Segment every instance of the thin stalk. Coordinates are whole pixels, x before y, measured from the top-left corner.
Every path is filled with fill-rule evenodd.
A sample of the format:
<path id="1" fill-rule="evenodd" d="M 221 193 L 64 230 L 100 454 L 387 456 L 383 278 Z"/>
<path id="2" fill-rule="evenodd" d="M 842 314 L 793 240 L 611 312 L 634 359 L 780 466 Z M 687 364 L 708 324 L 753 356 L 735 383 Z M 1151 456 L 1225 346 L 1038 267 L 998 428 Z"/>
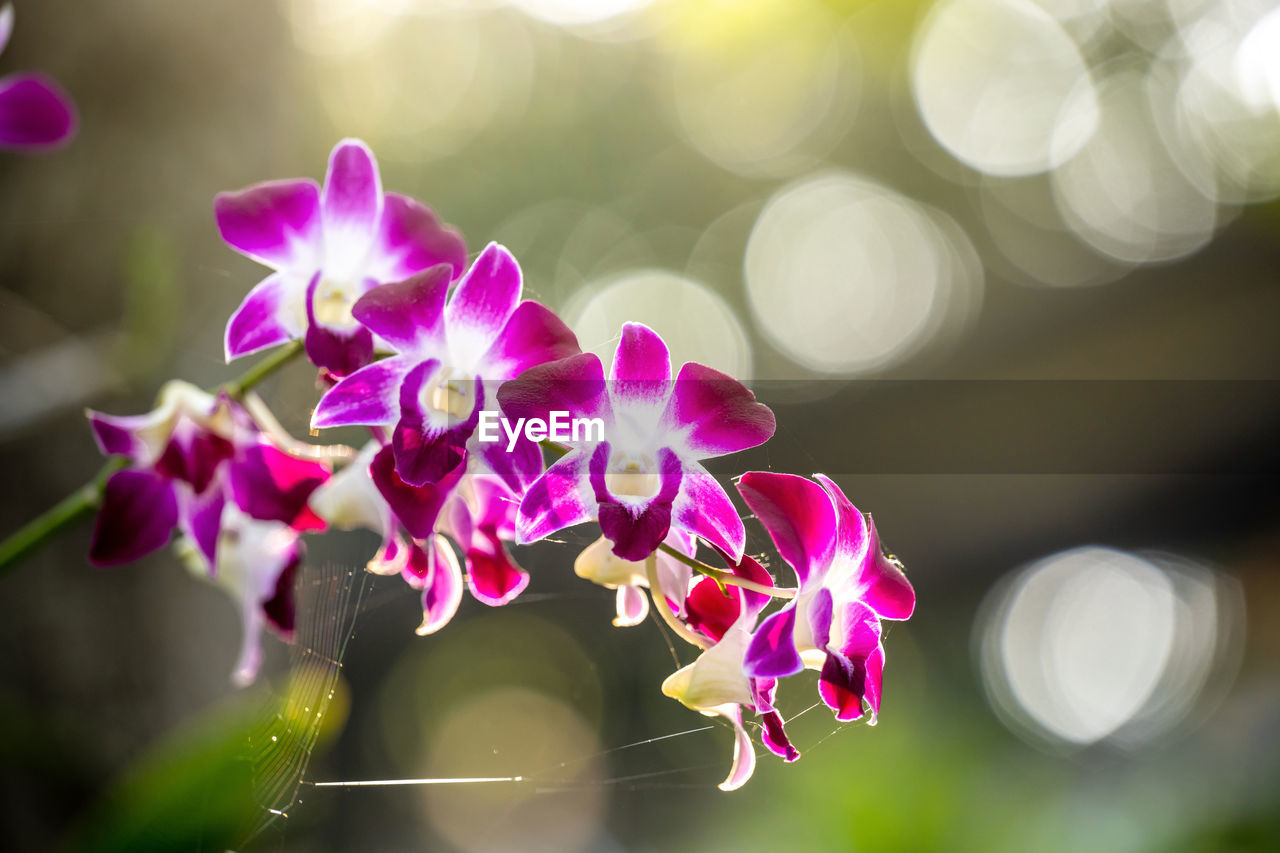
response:
<path id="1" fill-rule="evenodd" d="M 89 482 L 71 493 L 45 512 L 22 527 L 0 542 L 0 575 L 9 570 L 49 540 L 100 506 L 107 479 L 128 465 L 124 457 L 114 456 L 109 458 Z M 230 397 L 241 399 L 250 389 L 297 357 L 303 350 L 302 343 L 294 341 L 287 344 L 251 367 L 242 375 L 220 386 Z"/>
<path id="2" fill-rule="evenodd" d="M 764 585 L 738 576 L 729 571 L 718 569 L 701 562 L 682 553 L 665 543 L 659 543 L 658 550 L 676 559 L 715 581 L 722 586 L 735 586 L 781 599 L 793 599 L 798 591 L 792 588 L 783 588 Z"/>

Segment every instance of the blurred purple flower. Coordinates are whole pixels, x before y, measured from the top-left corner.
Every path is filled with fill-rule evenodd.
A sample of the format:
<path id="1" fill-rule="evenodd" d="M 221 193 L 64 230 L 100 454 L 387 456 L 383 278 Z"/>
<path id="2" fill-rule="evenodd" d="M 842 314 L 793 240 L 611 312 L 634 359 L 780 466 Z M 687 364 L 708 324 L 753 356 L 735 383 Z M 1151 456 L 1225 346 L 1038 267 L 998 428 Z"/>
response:
<path id="1" fill-rule="evenodd" d="M 773 436 L 775 417 L 744 385 L 723 373 L 693 362 L 684 364 L 673 384 L 670 357 L 663 339 L 641 323 L 624 324 L 608 383 L 598 356 L 587 353 L 530 369 L 498 390 L 498 397 L 505 417 L 551 419 L 551 412 L 568 412 L 571 418 L 598 418 L 603 421 L 605 441 L 568 441 L 569 452 L 555 463 L 528 490 L 521 505 L 516 537 L 521 544 L 538 540 L 566 527 L 597 518 L 616 555 L 631 562 L 645 559 L 673 529 L 697 536 L 740 560 L 745 545 L 745 532 L 737 511 L 721 484 L 701 465 L 701 460 L 755 447 Z"/>
<path id="2" fill-rule="evenodd" d="M 800 476 L 770 472 L 748 472 L 739 479 L 738 490 L 769 533 L 784 560 L 794 568 L 799 584 L 796 598 L 783 609 L 763 619 L 746 649 L 745 670 L 751 677 L 783 677 L 807 668 L 819 670 L 819 695 L 841 721 L 857 719 L 864 713 L 864 702 L 874 725 L 880 706 L 884 653 L 881 637 L 881 619 L 904 620 L 912 616 L 916 595 L 897 562 L 883 552 L 873 522 L 861 514 L 832 480 L 817 474 L 821 486 Z"/>
<path id="3" fill-rule="evenodd" d="M 434 213 L 419 202 L 395 193 L 384 193 L 375 157 L 364 142 L 348 138 L 333 148 L 323 189 L 310 179 L 276 180 L 217 195 L 213 208 L 222 237 L 234 250 L 275 270 L 254 288 L 228 322 L 224 341 L 227 361 L 293 339 L 303 339 L 312 362 L 339 375 L 347 375 L 371 361 L 375 343 L 371 333 L 352 316 L 351 307 L 361 296 L 379 284 L 398 281 L 439 264 L 446 265 L 448 280 L 462 271 L 467 251 L 458 231 L 442 225 Z"/>
<path id="4" fill-rule="evenodd" d="M 139 416 L 111 416 L 91 411 L 87 413 L 97 442 L 103 454 L 124 456 L 130 464 L 107 479 L 88 557 L 97 566 L 111 566 L 140 558 L 168 544 L 176 527 L 185 559 L 202 576 L 229 590 L 241 608 L 245 634 L 235 676 L 238 683 L 253 681 L 261 655 L 259 636 L 264 624 L 288 638 L 293 630 L 292 580 L 301 560 L 301 532 L 322 529 L 325 523 L 307 505 L 312 492 L 329 478 L 329 465 L 289 454 L 264 437 L 244 410 L 224 396 L 215 397 L 186 383 L 170 382 L 162 391 L 157 409 Z"/>
<path id="5" fill-rule="evenodd" d="M 37 72 L 22 72 L 0 78 L 0 148 L 26 152 L 35 152 L 57 147 L 67 142 L 75 134 L 77 119 L 74 102 L 56 82 Z M 14 27 L 14 11 L 12 5 L 6 4 L 0 11 L 0 53 L 7 45 Z"/>

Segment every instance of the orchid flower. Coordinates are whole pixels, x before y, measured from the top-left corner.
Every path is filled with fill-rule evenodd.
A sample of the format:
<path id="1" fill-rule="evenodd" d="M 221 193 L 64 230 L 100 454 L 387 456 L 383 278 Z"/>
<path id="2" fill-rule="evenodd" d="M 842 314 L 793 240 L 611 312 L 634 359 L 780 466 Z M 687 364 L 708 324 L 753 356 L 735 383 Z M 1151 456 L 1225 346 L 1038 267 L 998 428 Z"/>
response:
<path id="1" fill-rule="evenodd" d="M 174 527 L 181 531 L 179 549 L 190 568 L 231 592 L 240 607 L 244 636 L 233 679 L 240 685 L 253 681 L 261 660 L 260 633 L 266 624 L 288 639 L 294 626 L 292 582 L 301 560 L 300 535 L 305 531 L 322 529 L 325 523 L 307 507 L 310 496 L 329 476 L 328 464 L 286 453 L 259 431 L 245 411 L 222 395 L 216 397 L 184 382 L 170 382 L 161 393 L 158 408 L 145 415 L 120 417 L 88 412 L 95 437 L 104 454 L 124 456 L 130 464 L 107 480 L 89 559 L 104 567 L 137 558 L 168 544 Z"/>
<path id="2" fill-rule="evenodd" d="M 228 403 L 182 381 L 168 383 L 161 391 L 157 408 L 147 414 L 134 416 L 112 416 L 92 411 L 87 412 L 96 441 L 103 454 L 126 456 L 130 466 L 112 475 L 106 484 L 90 550 L 90 561 L 102 567 L 135 560 L 168 544 L 174 526 L 180 527 L 213 564 L 225 495 L 222 464 L 235 454 L 235 443 L 250 428 L 243 413 Z"/>
<path id="3" fill-rule="evenodd" d="M 521 504 L 516 541 L 530 543 L 570 526 L 597 518 L 617 557 L 638 562 L 651 554 L 673 529 L 700 537 L 740 560 L 745 546 L 745 531 L 736 509 L 723 488 L 700 461 L 753 447 L 771 438 L 775 428 L 774 415 L 741 383 L 714 369 L 692 362 L 683 365 L 673 383 L 669 351 L 657 333 L 640 323 L 627 323 L 623 327 L 608 383 L 598 356 L 588 353 L 532 368 L 497 392 L 506 418 L 538 418 L 550 423 L 551 413 L 567 411 L 572 418 L 599 418 L 604 424 L 604 441 L 594 440 L 586 433 L 528 489 Z"/>
<path id="4" fill-rule="evenodd" d="M 69 140 L 76 130 L 77 119 L 73 102 L 57 83 L 44 75 L 36 72 L 22 72 L 0 78 L 0 148 L 22 151 L 39 151 L 59 146 Z M 0 53 L 7 45 L 14 27 L 14 11 L 11 4 L 5 4 L 0 10 Z"/>
<path id="5" fill-rule="evenodd" d="M 879 713 L 884 655 L 881 633 L 881 619 L 907 620 L 914 610 L 915 595 L 898 562 L 883 551 L 873 522 L 861 514 L 832 480 L 817 474 L 818 484 L 796 475 L 753 471 L 741 476 L 737 489 L 769 533 L 783 559 L 795 570 L 800 585 L 794 601 L 764 619 L 754 633 L 745 654 L 745 672 L 752 677 L 777 678 L 808 668 L 819 670 L 819 695 L 841 721 L 857 719 L 864 713 L 864 701 L 873 725 Z"/>
<path id="6" fill-rule="evenodd" d="M 735 734 L 733 761 L 729 776 L 718 786 L 725 791 L 736 790 L 748 781 L 755 769 L 756 757 L 751 739 L 742 722 L 743 707 L 754 711 L 761 717 L 763 742 L 770 751 L 790 762 L 799 759 L 799 754 L 787 737 L 781 716 L 773 706 L 776 679 L 750 677 L 743 671 L 744 660 L 757 617 L 769 600 L 769 596 L 733 586 L 722 589 L 713 579 L 701 578 L 692 586 L 688 596 L 689 625 L 714 642 L 698 659 L 669 676 L 661 686 L 664 694 L 705 715 L 723 717 L 733 726 Z M 734 574 L 751 581 L 771 586 L 773 582 L 767 572 L 752 558 L 744 557 L 732 567 Z"/>
<path id="7" fill-rule="evenodd" d="M 360 299 L 352 309 L 353 316 L 397 353 L 355 372 L 330 389 L 319 402 L 312 420 L 313 429 L 346 425 L 395 426 L 392 438 L 396 472 L 406 483 L 417 486 L 436 481 L 462 463 L 467 442 L 473 432 L 485 397 L 485 383 L 500 383 L 533 366 L 580 352 L 575 336 L 554 313 L 535 301 L 521 301 L 522 277 L 517 261 L 505 248 L 492 242 L 485 248 L 447 299 L 450 277 L 446 268 L 433 268 L 403 281 L 376 288 Z"/>
<path id="8" fill-rule="evenodd" d="M 213 209 L 222 238 L 236 251 L 271 268 L 274 272 L 253 288 L 226 326 L 225 351 L 227 361 L 294 339 L 304 339 L 307 353 L 315 364 L 337 375 L 346 375 L 371 361 L 375 344 L 372 334 L 352 316 L 351 307 L 361 296 L 379 284 L 398 281 L 442 263 L 449 279 L 461 272 L 467 252 L 459 232 L 442 225 L 434 213 L 419 202 L 395 193 L 384 193 L 375 157 L 364 142 L 347 138 L 332 150 L 323 189 L 310 179 L 274 180 L 216 196 Z"/>

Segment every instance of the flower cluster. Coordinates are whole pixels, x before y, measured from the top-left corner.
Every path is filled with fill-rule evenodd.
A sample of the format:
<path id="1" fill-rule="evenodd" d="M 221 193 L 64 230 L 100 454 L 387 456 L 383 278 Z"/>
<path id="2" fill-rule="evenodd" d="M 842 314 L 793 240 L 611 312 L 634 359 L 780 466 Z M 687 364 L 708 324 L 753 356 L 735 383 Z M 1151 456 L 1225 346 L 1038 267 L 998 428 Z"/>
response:
<path id="1" fill-rule="evenodd" d="M 900 566 L 881 546 L 875 527 L 829 478 L 749 471 L 736 480 L 737 491 L 795 576 L 795 586 L 782 586 L 747 549 L 747 532 L 735 502 L 704 462 L 761 445 L 775 433 L 775 416 L 737 379 L 698 363 L 676 366 L 658 333 L 636 322 L 623 325 L 609 370 L 549 308 L 523 298 L 522 270 L 508 249 L 491 242 L 468 263 L 462 238 L 419 201 L 383 191 L 376 161 L 366 145 L 349 139 L 333 149 L 324 186 L 303 179 L 268 182 L 216 197 L 217 226 L 231 247 L 273 269 L 230 318 L 225 335 L 227 360 L 294 340 L 318 369 L 322 389 L 311 419 L 313 430 L 362 426 L 372 437 L 359 452 L 300 444 L 284 436 L 262 403 L 172 383 L 150 415 L 121 418 L 89 413 L 102 452 L 128 460 L 107 484 L 90 557 L 97 564 L 115 564 L 159 549 L 177 529 L 182 549 L 200 572 L 233 591 L 242 608 L 246 636 L 236 679 L 251 680 L 261 659 L 257 638 L 264 623 L 287 635 L 294 622 L 290 594 L 306 531 L 365 528 L 382 535 L 367 570 L 400 577 L 422 597 L 421 635 L 442 629 L 462 605 L 464 586 L 480 603 L 498 607 L 517 597 L 531 581 L 511 551 L 577 525 L 591 524 L 600 534 L 574 561 L 576 575 L 617 591 L 616 626 L 634 626 L 653 613 L 700 654 L 665 680 L 662 691 L 695 711 L 727 719 L 737 733 L 732 772 L 720 787 L 734 790 L 752 775 L 756 755 L 742 714 L 757 715 L 764 747 L 790 762 L 798 758 L 775 703 L 779 679 L 816 669 L 819 697 L 841 721 L 879 715 L 884 661 L 883 621 L 909 618 L 916 598 Z M 502 442 L 485 438 L 481 418 L 545 426 L 571 419 L 600 425 L 559 440 L 536 441 L 534 429 L 508 431 Z"/>

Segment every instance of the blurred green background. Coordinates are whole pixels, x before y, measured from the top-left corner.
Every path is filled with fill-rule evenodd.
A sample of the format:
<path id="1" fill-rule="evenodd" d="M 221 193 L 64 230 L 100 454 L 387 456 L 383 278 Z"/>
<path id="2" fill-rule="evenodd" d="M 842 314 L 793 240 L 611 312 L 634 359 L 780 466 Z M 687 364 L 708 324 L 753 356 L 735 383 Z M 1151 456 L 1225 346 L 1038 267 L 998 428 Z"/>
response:
<path id="1" fill-rule="evenodd" d="M 494 238 L 516 251 L 531 295 L 562 311 L 586 347 L 607 353 L 624 319 L 657 327 L 680 359 L 703 360 L 754 380 L 779 407 L 780 433 L 767 449 L 718 466 L 728 476 L 751 466 L 833 474 L 906 564 L 920 601 L 912 621 L 891 627 L 881 723 L 838 726 L 820 706 L 790 725 L 804 758 L 789 767 L 767 755 L 744 791 L 720 793 L 732 736 L 659 693 L 672 656 L 657 626 L 611 629 L 612 594 L 574 578 L 570 564 L 586 532 L 518 553 L 535 578 L 516 604 L 494 611 L 469 600 L 445 632 L 419 639 L 417 597 L 396 580 L 349 578 L 376 540 L 352 534 L 311 540 L 302 598 L 312 605 L 300 650 L 271 641 L 264 683 L 240 696 L 228 684 L 239 630 L 233 605 L 165 554 L 110 572 L 86 565 L 87 524 L 0 580 L 0 805 L 7 848 L 224 850 L 265 817 L 249 780 L 280 782 L 280 811 L 245 850 L 1271 850 L 1280 847 L 1280 509 L 1276 486 L 1280 394 L 1280 12 L 1253 0 L 223 0 L 216 2 L 22 2 L 1 72 L 40 67 L 64 83 L 82 111 L 79 137 L 53 155 L 0 158 L 0 471 L 0 532 L 12 530 L 85 480 L 99 463 L 80 411 L 141 412 L 166 377 L 211 385 L 234 374 L 221 360 L 223 322 L 262 272 L 221 244 L 210 211 L 214 193 L 274 177 L 320 176 L 337 139 L 361 136 L 378 152 L 385 187 L 421 198 L 465 232 L 473 252 Z M 298 364 L 262 389 L 276 413 L 301 436 L 317 394 L 309 370 Z M 307 756 L 306 781 L 523 775 L 521 784 L 341 789 L 292 788 Z M 279 763 L 251 763 L 265 731 L 299 742 Z M 811 675 L 782 693 L 788 715 L 817 701 Z M 749 549 L 767 550 L 763 531 L 749 523 Z"/>

